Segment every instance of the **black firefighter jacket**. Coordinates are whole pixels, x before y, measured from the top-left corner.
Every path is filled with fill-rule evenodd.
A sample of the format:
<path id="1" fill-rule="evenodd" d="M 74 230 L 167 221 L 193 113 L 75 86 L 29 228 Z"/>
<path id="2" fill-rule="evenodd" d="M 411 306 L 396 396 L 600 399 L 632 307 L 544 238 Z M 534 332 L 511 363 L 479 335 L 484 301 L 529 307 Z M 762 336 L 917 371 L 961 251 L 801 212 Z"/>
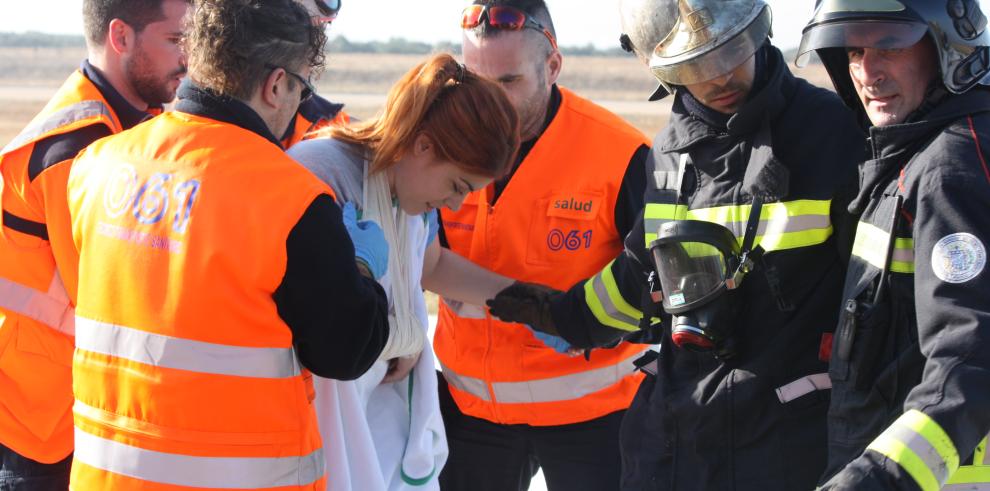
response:
<path id="1" fill-rule="evenodd" d="M 949 480 L 945 489 L 978 489 L 962 482 L 990 482 L 990 465 L 985 442 L 974 451 L 990 429 L 990 273 L 986 269 L 986 248 L 990 232 L 990 93 L 982 88 L 960 95 L 950 96 L 917 122 L 870 129 L 873 158 L 863 165 L 861 191 L 852 206 L 862 213 L 845 287 L 842 319 L 837 330 L 830 372 L 834 386 L 829 418 L 829 462 L 827 490 L 937 490 Z"/>
<path id="2" fill-rule="evenodd" d="M 845 211 L 855 188 L 856 167 L 864 158 L 864 140 L 851 113 L 834 94 L 792 76 L 777 49 L 767 45 L 767 81 L 728 122 L 727 129 L 717 130 L 686 110 L 679 90 L 669 124 L 654 140 L 643 219 L 626 240 L 627 253 L 583 285 L 576 285 L 553 305 L 554 321 L 563 338 L 580 347 L 620 336 L 631 329 L 645 291 L 642 263 L 649 264 L 646 246 L 662 222 L 675 218 L 676 180 L 682 156 L 686 156 L 680 203 L 689 209 L 682 218 L 706 220 L 726 225 L 741 239 L 754 192 L 764 199 L 758 242 L 769 252 L 733 293 L 741 309 L 734 327 L 738 355 L 725 363 L 708 354 L 679 349 L 671 343 L 669 329 L 663 329 L 656 377 L 647 376 L 625 417 L 621 437 L 624 490 L 812 490 L 826 464 L 827 358 L 830 336 L 836 324 L 843 277 L 856 221 Z"/>

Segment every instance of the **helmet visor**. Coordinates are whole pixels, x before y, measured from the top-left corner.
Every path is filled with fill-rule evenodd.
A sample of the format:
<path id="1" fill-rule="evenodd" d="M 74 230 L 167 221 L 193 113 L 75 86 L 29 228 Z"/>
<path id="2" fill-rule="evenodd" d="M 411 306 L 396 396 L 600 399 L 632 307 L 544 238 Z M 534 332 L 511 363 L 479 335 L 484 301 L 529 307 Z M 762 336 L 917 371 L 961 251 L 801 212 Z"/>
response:
<path id="1" fill-rule="evenodd" d="M 669 308 L 677 308 L 685 306 L 704 298 L 716 290 L 723 284 L 727 270 L 725 257 L 721 251 L 713 245 L 702 242 L 669 242 L 656 245 L 652 251 L 664 295 L 664 304 Z"/>
<path id="2" fill-rule="evenodd" d="M 663 56 L 665 48 L 661 43 L 657 46 L 650 60 L 650 69 L 656 78 L 669 85 L 690 85 L 709 81 L 724 75 L 734 70 L 751 57 L 763 44 L 769 36 L 772 20 L 769 8 L 764 8 L 751 24 L 727 41 L 712 47 L 718 40 L 691 51 L 670 56 Z M 702 49 L 709 50 L 696 55 Z"/>
<path id="3" fill-rule="evenodd" d="M 813 51 L 828 48 L 855 48 L 898 49 L 910 47 L 922 39 L 928 29 L 925 24 L 909 22 L 873 21 L 849 21 L 814 26 L 805 32 L 798 50 L 796 65 L 800 67 L 806 66 Z"/>

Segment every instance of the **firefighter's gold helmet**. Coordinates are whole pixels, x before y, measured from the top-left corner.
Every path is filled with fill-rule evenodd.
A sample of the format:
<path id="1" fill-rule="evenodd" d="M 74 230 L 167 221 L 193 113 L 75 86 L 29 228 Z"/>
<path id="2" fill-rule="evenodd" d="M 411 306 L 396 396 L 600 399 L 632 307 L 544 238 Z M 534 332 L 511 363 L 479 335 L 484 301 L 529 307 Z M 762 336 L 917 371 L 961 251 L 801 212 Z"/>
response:
<path id="1" fill-rule="evenodd" d="M 674 87 L 704 82 L 721 76 L 733 70 L 752 56 L 771 35 L 771 10 L 763 0 L 620 0 L 620 12 L 623 30 L 622 43 L 624 48 L 635 53 L 640 59 L 648 64 L 661 86 L 650 100 L 654 100 L 673 92 Z"/>

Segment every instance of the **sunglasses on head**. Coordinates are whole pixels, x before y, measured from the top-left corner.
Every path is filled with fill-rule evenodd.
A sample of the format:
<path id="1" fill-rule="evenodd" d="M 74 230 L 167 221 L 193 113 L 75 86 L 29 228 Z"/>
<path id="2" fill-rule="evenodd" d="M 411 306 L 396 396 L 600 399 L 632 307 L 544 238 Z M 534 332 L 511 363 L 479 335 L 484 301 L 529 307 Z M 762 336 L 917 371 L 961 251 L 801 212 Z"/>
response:
<path id="1" fill-rule="evenodd" d="M 475 4 L 467 7 L 462 11 L 461 28 L 470 29 L 480 26 L 487 17 L 488 24 L 494 28 L 504 30 L 517 31 L 527 28 L 534 29 L 543 33 L 550 43 L 553 49 L 557 49 L 557 43 L 550 31 L 522 10 L 509 6 L 492 6 Z"/>
<path id="2" fill-rule="evenodd" d="M 317 7 L 320 12 L 319 22 L 324 23 L 330 23 L 335 19 L 339 12 L 341 5 L 341 0 L 315 0 Z"/>

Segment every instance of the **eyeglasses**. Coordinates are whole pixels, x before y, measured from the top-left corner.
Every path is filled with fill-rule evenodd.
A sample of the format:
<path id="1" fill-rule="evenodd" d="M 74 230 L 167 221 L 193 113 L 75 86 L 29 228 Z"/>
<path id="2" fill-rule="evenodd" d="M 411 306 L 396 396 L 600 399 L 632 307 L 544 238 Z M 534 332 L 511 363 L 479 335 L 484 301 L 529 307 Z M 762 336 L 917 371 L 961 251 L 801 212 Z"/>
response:
<path id="1" fill-rule="evenodd" d="M 511 6 L 492 6 L 475 4 L 469 6 L 462 11 L 461 28 L 466 29 L 471 29 L 480 25 L 486 16 L 489 25 L 497 29 L 518 31 L 528 27 L 542 32 L 550 43 L 553 49 L 557 49 L 556 40 L 549 30 L 523 11 Z"/>
<path id="2" fill-rule="evenodd" d="M 309 79 L 305 78 L 298 74 L 283 67 L 272 65 L 266 65 L 266 68 L 273 70 L 280 68 L 284 70 L 289 75 L 295 78 L 304 86 L 300 94 L 300 102 L 303 102 L 312 97 L 316 90 Z"/>
<path id="3" fill-rule="evenodd" d="M 316 4 L 321 15 L 318 19 L 319 22 L 324 23 L 329 23 L 333 21 L 338 14 L 341 7 L 341 0 L 315 0 Z"/>

